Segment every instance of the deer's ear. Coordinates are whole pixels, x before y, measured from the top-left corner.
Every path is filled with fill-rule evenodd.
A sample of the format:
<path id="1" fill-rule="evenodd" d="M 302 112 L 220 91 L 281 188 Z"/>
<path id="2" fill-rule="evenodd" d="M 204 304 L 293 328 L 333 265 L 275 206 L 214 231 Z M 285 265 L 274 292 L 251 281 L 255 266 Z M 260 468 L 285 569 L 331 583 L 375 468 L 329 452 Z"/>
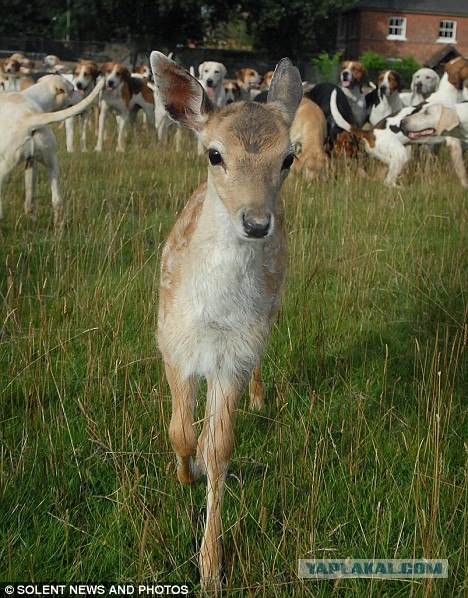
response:
<path id="1" fill-rule="evenodd" d="M 185 70 L 160 52 L 153 51 L 150 56 L 150 62 L 155 82 L 161 101 L 170 117 L 177 122 L 197 132 L 201 131 L 210 117 L 216 110 L 200 83 Z"/>
<path id="2" fill-rule="evenodd" d="M 276 67 L 271 82 L 267 102 L 274 102 L 281 105 L 288 127 L 292 124 L 296 111 L 303 96 L 303 90 L 302 83 L 299 71 L 291 62 L 288 58 L 283 58 Z"/>

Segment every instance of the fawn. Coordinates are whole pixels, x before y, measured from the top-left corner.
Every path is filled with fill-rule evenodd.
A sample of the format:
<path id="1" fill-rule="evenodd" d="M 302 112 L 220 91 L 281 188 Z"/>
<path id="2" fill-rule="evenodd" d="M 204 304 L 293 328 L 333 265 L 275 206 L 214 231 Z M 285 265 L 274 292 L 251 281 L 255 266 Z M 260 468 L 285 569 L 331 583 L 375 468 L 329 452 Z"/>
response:
<path id="1" fill-rule="evenodd" d="M 201 475 L 207 475 L 207 510 L 205 530 L 199 556 L 202 588 L 213 590 L 220 586 L 222 557 L 221 537 L 222 531 L 221 511 L 226 476 L 234 441 L 234 413 L 239 400 L 250 379 L 250 401 L 253 408 L 260 409 L 264 401 L 264 386 L 261 373 L 261 359 L 278 306 L 285 275 L 286 247 L 280 189 L 294 158 L 288 132 L 302 96 L 302 85 L 298 69 L 286 58 L 281 60 L 276 69 L 266 104 L 239 102 L 220 108 L 213 104 L 198 81 L 175 63 L 159 52 L 151 52 L 150 62 L 161 101 L 172 119 L 196 132 L 208 151 L 208 180 L 196 190 L 181 213 L 167 240 L 162 255 L 158 321 L 158 340 L 172 397 L 172 412 L 169 434 L 178 461 L 177 474 L 181 483 L 192 483 Z M 207 381 L 206 413 L 198 441 L 193 419 L 199 380 L 203 376 Z"/>

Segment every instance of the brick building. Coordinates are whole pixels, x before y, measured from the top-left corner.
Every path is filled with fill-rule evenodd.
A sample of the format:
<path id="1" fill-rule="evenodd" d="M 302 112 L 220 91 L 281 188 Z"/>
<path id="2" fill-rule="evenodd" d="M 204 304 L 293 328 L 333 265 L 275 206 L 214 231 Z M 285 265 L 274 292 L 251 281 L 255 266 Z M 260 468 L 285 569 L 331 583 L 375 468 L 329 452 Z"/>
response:
<path id="1" fill-rule="evenodd" d="M 337 44 L 339 49 L 343 49 L 345 58 L 356 58 L 369 49 L 387 57 L 402 58 L 410 55 L 423 64 L 445 46 L 452 45 L 459 54 L 468 56 L 468 0 L 364 0 L 356 3 L 342 12 L 338 29 Z"/>

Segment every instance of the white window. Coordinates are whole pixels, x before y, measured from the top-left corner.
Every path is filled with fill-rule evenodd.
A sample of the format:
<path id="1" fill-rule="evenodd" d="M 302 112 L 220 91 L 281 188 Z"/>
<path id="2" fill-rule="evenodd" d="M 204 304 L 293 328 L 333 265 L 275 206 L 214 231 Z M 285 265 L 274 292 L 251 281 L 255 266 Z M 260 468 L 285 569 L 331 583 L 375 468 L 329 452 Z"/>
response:
<path id="1" fill-rule="evenodd" d="M 457 22 L 452 20 L 441 20 L 439 26 L 439 37 L 436 42 L 445 43 L 456 43 L 456 28 Z"/>
<path id="2" fill-rule="evenodd" d="M 406 18 L 402 17 L 390 17 L 388 20 L 388 30 L 387 39 L 392 40 L 406 40 Z"/>

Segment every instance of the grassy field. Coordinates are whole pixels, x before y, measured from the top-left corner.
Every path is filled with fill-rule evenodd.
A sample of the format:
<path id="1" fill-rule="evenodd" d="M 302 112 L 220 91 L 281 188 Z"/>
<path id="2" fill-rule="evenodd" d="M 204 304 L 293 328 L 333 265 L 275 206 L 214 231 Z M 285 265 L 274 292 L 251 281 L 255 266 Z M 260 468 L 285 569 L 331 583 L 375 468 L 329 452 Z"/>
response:
<path id="1" fill-rule="evenodd" d="M 269 401 L 262 414 L 249 414 L 247 397 L 241 404 L 236 421 L 237 437 L 223 510 L 226 596 L 460 597 L 466 590 L 466 357 L 466 195 L 459 186 L 447 156 L 438 159 L 412 163 L 398 191 L 382 187 L 380 167 L 374 162 L 367 166 L 371 179 L 357 177 L 354 164 L 339 163 L 331 179 L 310 184 L 290 176 L 283 190 L 289 233 L 289 270 L 282 309 L 263 363 Z M 169 146 L 153 147 L 148 137 L 129 139 L 125 157 L 114 153 L 115 142 L 109 139 L 103 154 L 65 154 L 63 131 L 59 130 L 61 185 L 67 208 L 67 226 L 61 236 L 54 236 L 49 186 L 43 173 L 39 182 L 37 223 L 24 218 L 22 168 L 17 169 L 4 189 L 5 219 L 0 225 L 0 399 L 2 420 L 0 463 L 0 581 L 91 581 L 188 583 L 198 592 L 197 556 L 205 514 L 205 484 L 182 487 L 175 478 L 175 460 L 167 437 L 171 402 L 155 343 L 159 258 L 166 235 L 189 194 L 205 176 L 205 158 L 196 157 L 193 142 L 182 156 Z M 297 578 L 298 558 L 448 558 L 449 576 L 447 580 L 393 581 L 362 580 L 302 581 Z"/>

